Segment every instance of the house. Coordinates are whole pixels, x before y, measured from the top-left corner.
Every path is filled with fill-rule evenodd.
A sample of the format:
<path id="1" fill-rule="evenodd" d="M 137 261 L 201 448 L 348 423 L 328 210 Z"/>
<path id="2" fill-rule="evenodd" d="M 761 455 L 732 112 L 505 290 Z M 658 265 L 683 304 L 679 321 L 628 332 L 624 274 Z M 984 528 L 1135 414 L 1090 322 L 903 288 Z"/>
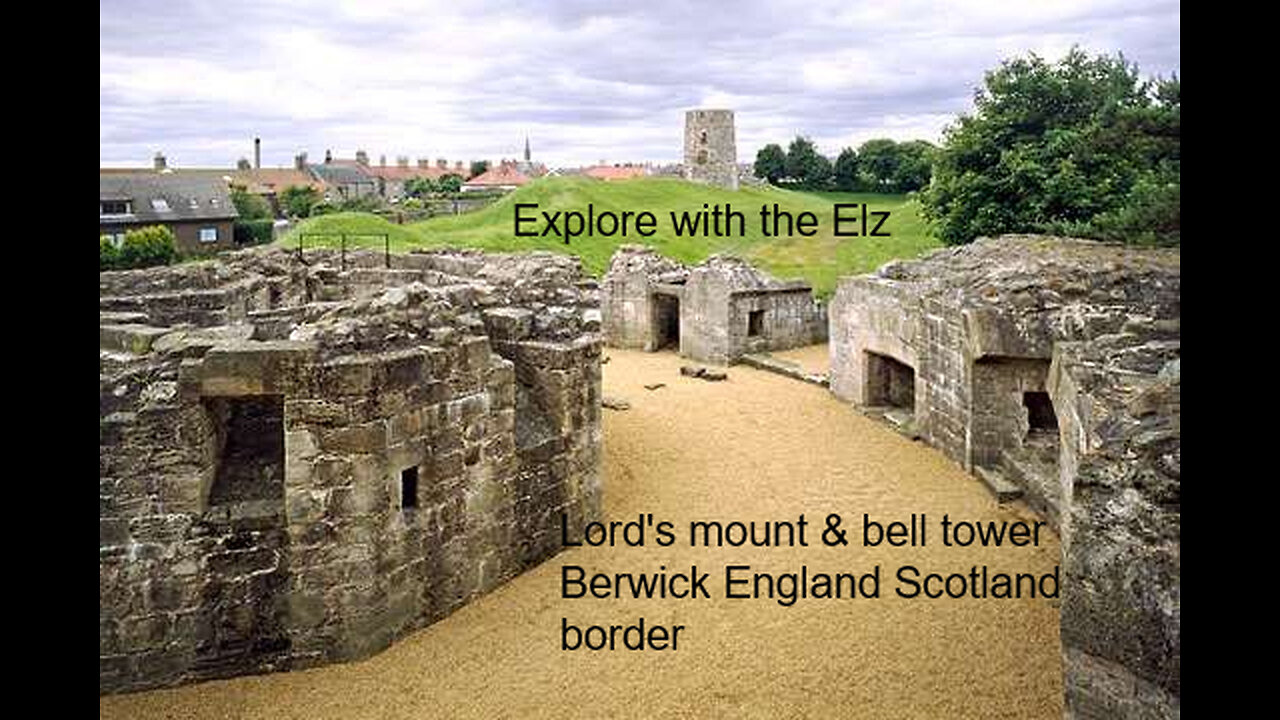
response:
<path id="1" fill-rule="evenodd" d="M 586 168 L 580 173 L 585 176 L 605 181 L 616 181 L 648 176 L 648 168 L 642 165 L 627 164 L 623 165 L 599 165 Z"/>
<path id="2" fill-rule="evenodd" d="M 400 157 L 395 166 L 386 166 L 385 159 L 377 166 L 363 166 L 364 171 L 377 179 L 379 194 L 385 199 L 389 200 L 406 196 L 405 186 L 408 181 L 419 178 L 437 180 L 447 175 L 455 175 L 464 180 L 470 175 L 460 162 L 451 169 L 444 159 L 438 160 L 436 165 L 432 166 L 427 158 L 418 159 L 416 167 L 410 166 L 407 157 Z"/>
<path id="3" fill-rule="evenodd" d="M 305 154 L 298 156 L 297 163 L 305 167 L 310 174 L 328 187 L 325 197 L 328 201 L 334 202 L 364 197 L 378 194 L 378 179 L 369 173 L 367 165 L 357 160 L 333 159 L 331 153 L 327 152 L 323 164 L 306 164 Z"/>
<path id="4" fill-rule="evenodd" d="M 486 190 L 493 190 L 510 191 L 531 181 L 529 177 L 519 171 L 514 162 L 503 161 L 499 165 L 476 177 L 469 180 L 462 185 L 462 191 L 466 192 Z"/>
<path id="5" fill-rule="evenodd" d="M 217 181 L 230 188 L 242 188 L 248 193 L 260 196 L 268 202 L 278 217 L 284 217 L 278 199 L 281 192 L 290 186 L 308 187 L 316 191 L 318 197 L 323 197 L 329 189 L 326 184 L 306 170 L 305 154 L 297 156 L 294 168 L 269 168 L 253 167 L 243 158 L 236 169 L 222 168 L 179 168 L 169 167 L 163 153 L 157 153 L 154 159 L 153 173 L 182 178 L 202 178 L 209 181 Z M 138 168 L 100 168 L 100 175 L 138 174 L 146 172 Z"/>
<path id="6" fill-rule="evenodd" d="M 287 188 L 294 186 L 311 188 L 316 191 L 318 197 L 323 197 L 328 187 L 321 181 L 305 171 L 294 168 L 255 168 L 230 171 L 218 171 L 220 179 L 229 176 L 231 184 L 245 189 L 248 193 L 260 196 L 267 200 L 278 217 L 284 215 L 279 203 L 279 194 Z"/>
<path id="7" fill-rule="evenodd" d="M 233 224 L 238 215 L 230 197 L 227 183 L 220 178 L 201 174 L 182 174 L 141 170 L 132 172 L 100 172 L 100 234 L 110 236 L 119 244 L 127 231 L 153 225 L 162 225 L 170 228 L 174 234 L 178 251 L 184 254 L 204 254 L 234 247 Z"/>

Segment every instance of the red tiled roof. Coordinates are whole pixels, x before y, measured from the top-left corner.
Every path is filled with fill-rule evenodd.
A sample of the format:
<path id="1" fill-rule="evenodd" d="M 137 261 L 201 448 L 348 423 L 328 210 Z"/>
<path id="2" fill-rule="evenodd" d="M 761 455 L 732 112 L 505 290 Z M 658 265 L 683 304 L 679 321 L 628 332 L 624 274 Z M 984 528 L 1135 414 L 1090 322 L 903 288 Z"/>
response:
<path id="1" fill-rule="evenodd" d="M 602 166 L 589 167 L 582 171 L 582 174 L 591 177 L 602 180 L 620 180 L 638 177 L 643 177 L 647 174 L 644 166 Z"/>
<path id="2" fill-rule="evenodd" d="M 326 185 L 307 172 L 291 168 L 266 168 L 245 170 L 212 168 L 169 168 L 163 174 L 179 177 L 207 177 L 230 178 L 232 183 L 245 187 L 249 192 L 257 194 L 267 194 L 276 193 L 291 185 L 311 187 L 320 192 L 324 191 Z M 142 168 L 100 168 L 100 174 L 139 173 L 149 173 L 162 174 L 161 171 Z"/>
<path id="3" fill-rule="evenodd" d="M 466 185 L 479 186 L 505 186 L 510 185 L 519 186 L 530 182 L 530 178 L 521 173 L 512 165 L 503 164 L 489 170 L 477 177 L 467 181 Z"/>
<path id="4" fill-rule="evenodd" d="M 368 174 L 388 180 L 402 181 L 414 178 L 424 178 L 437 179 L 449 174 L 460 175 L 465 180 L 468 173 L 465 168 L 461 170 L 451 167 L 441 168 L 437 166 L 428 167 L 376 166 L 368 166 L 361 168 Z"/>

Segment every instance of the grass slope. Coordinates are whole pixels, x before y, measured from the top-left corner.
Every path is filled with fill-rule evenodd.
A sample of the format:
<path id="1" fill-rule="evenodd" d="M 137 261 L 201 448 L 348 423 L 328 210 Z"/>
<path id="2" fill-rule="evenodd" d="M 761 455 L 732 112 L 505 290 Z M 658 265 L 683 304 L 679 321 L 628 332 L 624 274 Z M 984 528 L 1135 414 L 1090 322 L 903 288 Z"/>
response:
<path id="1" fill-rule="evenodd" d="M 400 226 L 366 213 L 340 213 L 306 220 L 279 242 L 296 247 L 299 234 L 349 234 L 348 244 L 381 248 L 382 240 L 367 234 L 389 234 L 393 251 L 449 246 L 508 252 L 540 249 L 579 255 L 587 272 L 602 276 L 616 247 L 625 243 L 647 244 L 668 257 L 687 263 L 697 263 L 714 253 L 738 254 L 781 278 L 802 278 L 810 282 L 819 297 L 831 296 L 839 276 L 867 272 L 892 259 L 912 257 L 941 245 L 929 232 L 915 201 L 899 195 L 794 192 L 775 188 L 745 187 L 735 192 L 675 179 L 640 179 L 610 183 L 581 178 L 549 178 L 530 183 L 482 210 Z M 541 219 L 542 211 L 577 211 L 585 214 L 590 204 L 599 212 L 650 211 L 657 217 L 657 234 L 647 239 L 637 235 L 576 238 L 567 246 L 559 236 L 528 238 L 514 236 L 515 203 L 537 203 L 538 210 L 524 213 Z M 680 237 L 675 233 L 669 212 L 700 211 L 703 205 L 728 204 L 746 216 L 744 237 Z M 892 233 L 889 238 L 833 237 L 832 203 L 867 203 L 872 210 L 888 210 L 891 214 L 883 229 Z M 814 212 L 819 222 L 815 236 L 764 237 L 760 227 L 759 207 L 774 204 L 792 213 Z M 305 246 L 337 245 L 337 238 L 305 237 Z"/>

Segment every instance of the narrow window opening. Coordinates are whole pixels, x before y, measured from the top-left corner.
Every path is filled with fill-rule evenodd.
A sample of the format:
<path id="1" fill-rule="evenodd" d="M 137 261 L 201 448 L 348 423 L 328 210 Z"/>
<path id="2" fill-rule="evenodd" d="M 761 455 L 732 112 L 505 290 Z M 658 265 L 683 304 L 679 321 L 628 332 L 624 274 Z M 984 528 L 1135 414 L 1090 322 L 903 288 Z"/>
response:
<path id="1" fill-rule="evenodd" d="M 764 310 L 749 311 L 748 320 L 748 337 L 756 337 L 762 335 L 764 322 Z"/>
<path id="2" fill-rule="evenodd" d="M 1024 392 L 1023 397 L 1023 404 L 1027 411 L 1029 428 L 1030 432 L 1045 431 L 1057 432 L 1058 424 L 1051 400 L 1047 392 Z"/>
<path id="3" fill-rule="evenodd" d="M 867 352 L 867 392 L 868 404 L 874 406 L 890 406 L 914 413 L 914 397 L 915 373 L 912 367 L 886 355 Z"/>
<path id="4" fill-rule="evenodd" d="M 418 507 L 418 466 L 413 466 L 406 469 L 401 472 L 401 509 L 409 509 Z"/>

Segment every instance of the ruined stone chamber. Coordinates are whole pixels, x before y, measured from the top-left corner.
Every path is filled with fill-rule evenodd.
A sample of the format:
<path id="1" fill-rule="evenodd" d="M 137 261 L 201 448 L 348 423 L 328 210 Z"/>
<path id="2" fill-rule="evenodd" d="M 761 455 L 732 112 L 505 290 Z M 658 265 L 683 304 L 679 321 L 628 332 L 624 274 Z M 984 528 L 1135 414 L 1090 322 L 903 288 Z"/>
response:
<path id="1" fill-rule="evenodd" d="M 1180 687 L 1180 258 L 1178 250 L 1140 249 L 1073 239 L 1032 236 L 1006 236 L 935 252 L 919 260 L 890 262 L 875 274 L 842 279 L 830 308 L 830 387 L 837 396 L 860 407 L 904 415 L 914 433 L 994 485 L 1008 482 L 1061 532 L 1063 552 L 1062 629 L 1067 716 L 1072 717 L 1172 717 L 1178 714 Z"/>
<path id="2" fill-rule="evenodd" d="M 176 267 L 100 275 L 100 692 L 133 690 L 235 675 L 299 668 L 363 657 L 438 619 L 558 551 L 561 512 L 575 529 L 600 518 L 601 467 L 599 291 L 573 258 L 549 254 L 487 255 L 471 252 L 435 252 L 394 255 L 257 249 Z"/>
<path id="3" fill-rule="evenodd" d="M 731 364 L 746 354 L 786 349 L 824 342 L 827 336 L 827 308 L 813 298 L 811 287 L 802 281 L 781 281 L 735 257 L 716 254 L 697 266 L 687 267 L 644 246 L 624 245 L 615 253 L 602 283 L 602 308 L 606 339 L 610 346 L 654 351 L 672 347 L 681 355 L 704 363 Z"/>

